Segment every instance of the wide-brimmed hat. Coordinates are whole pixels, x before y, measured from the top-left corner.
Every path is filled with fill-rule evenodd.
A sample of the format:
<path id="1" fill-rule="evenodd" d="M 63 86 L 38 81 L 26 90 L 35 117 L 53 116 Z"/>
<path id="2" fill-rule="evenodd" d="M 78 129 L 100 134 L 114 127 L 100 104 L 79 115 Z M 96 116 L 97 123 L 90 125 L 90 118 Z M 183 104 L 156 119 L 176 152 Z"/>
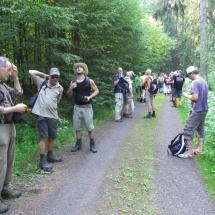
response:
<path id="1" fill-rule="evenodd" d="M 55 75 L 59 75 L 60 77 L 60 74 L 59 69 L 54 67 L 55 68 L 51 68 L 49 74 L 50 76 Z"/>
<path id="2" fill-rule="evenodd" d="M 88 68 L 86 64 L 84 63 L 77 63 L 73 65 L 73 70 L 76 75 L 76 68 L 79 66 L 83 68 L 84 69 L 85 77 L 88 73 Z"/>

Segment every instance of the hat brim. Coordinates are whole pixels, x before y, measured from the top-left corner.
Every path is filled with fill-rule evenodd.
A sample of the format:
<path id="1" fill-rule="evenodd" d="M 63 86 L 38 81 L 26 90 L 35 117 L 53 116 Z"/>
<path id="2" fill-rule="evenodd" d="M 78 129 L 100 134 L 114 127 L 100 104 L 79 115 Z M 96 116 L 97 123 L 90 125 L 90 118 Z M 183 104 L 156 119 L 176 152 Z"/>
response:
<path id="1" fill-rule="evenodd" d="M 88 68 L 86 64 L 84 63 L 77 63 L 73 65 L 73 70 L 76 75 L 76 70 L 78 66 L 82 67 L 84 69 L 85 77 L 88 73 Z"/>

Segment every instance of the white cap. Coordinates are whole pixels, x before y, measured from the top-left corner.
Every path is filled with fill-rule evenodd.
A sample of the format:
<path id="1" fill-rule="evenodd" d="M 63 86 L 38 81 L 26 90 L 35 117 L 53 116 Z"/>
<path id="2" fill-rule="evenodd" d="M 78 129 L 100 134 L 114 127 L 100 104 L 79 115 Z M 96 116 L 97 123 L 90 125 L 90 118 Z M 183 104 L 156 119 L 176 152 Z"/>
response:
<path id="1" fill-rule="evenodd" d="M 189 66 L 186 70 L 187 75 L 188 74 L 194 72 L 192 71 L 197 71 L 197 67 L 193 66 Z"/>

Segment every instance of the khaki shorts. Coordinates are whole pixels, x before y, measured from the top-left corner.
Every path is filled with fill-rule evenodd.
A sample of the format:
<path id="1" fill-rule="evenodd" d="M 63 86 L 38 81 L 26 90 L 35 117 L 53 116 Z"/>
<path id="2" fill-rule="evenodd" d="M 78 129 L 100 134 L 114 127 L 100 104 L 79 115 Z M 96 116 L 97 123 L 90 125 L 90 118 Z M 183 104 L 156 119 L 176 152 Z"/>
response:
<path id="1" fill-rule="evenodd" d="M 145 98 L 146 104 L 154 104 L 154 99 L 155 95 L 154 94 L 150 94 L 148 90 L 146 90 L 145 93 Z"/>
<path id="2" fill-rule="evenodd" d="M 184 138 L 190 140 L 194 139 L 193 138 L 194 133 L 197 131 L 199 135 L 200 138 L 204 138 L 205 136 L 204 129 L 205 123 L 205 119 L 207 112 L 208 111 L 203 111 L 199 112 L 191 111 L 189 117 L 187 119 L 184 129 Z"/>
<path id="3" fill-rule="evenodd" d="M 84 122 L 86 126 L 86 130 L 89 131 L 90 131 L 94 130 L 93 121 L 93 111 L 91 103 L 86 105 L 76 105 L 74 106 L 73 121 L 73 127 L 75 131 L 80 131 L 82 130 L 82 126 L 83 122 Z"/>

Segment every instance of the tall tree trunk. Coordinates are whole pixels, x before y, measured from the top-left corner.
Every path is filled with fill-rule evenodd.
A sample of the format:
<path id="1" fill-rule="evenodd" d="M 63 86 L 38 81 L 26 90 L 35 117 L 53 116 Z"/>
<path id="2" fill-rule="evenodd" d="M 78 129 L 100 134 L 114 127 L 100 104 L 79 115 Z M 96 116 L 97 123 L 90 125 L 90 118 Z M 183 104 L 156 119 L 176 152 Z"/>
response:
<path id="1" fill-rule="evenodd" d="M 200 66 L 201 74 L 206 77 L 207 77 L 207 15 L 206 0 L 201 0 L 200 3 Z"/>

